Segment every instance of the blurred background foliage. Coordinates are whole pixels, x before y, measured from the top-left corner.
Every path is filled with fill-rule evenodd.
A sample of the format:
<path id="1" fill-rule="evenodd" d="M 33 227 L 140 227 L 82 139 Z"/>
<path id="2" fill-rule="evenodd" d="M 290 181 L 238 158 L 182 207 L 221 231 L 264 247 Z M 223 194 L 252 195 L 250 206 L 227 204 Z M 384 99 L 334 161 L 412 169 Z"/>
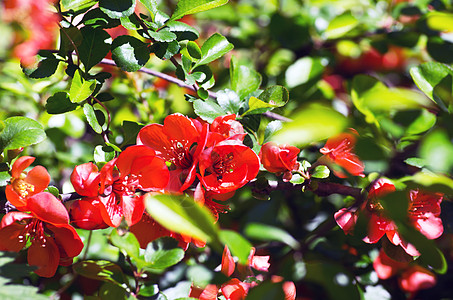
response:
<path id="1" fill-rule="evenodd" d="M 453 32 L 453 5 L 447 0 L 380 1 L 370 0 L 231 0 L 228 4 L 211 10 L 184 17 L 183 21 L 195 27 L 204 41 L 215 32 L 222 33 L 235 49 L 209 65 L 217 83 L 211 90 L 233 89 L 240 93 L 246 86 L 232 86 L 229 68 L 233 57 L 237 66 L 244 66 L 248 72 L 243 79 L 262 88 L 274 85 L 284 85 L 289 91 L 289 103 L 272 111 L 295 120 L 276 136 L 278 141 L 303 146 L 300 157 L 314 164 L 326 137 L 351 126 L 360 133 L 355 152 L 365 163 L 366 178 L 339 179 L 331 175 L 329 181 L 364 188 L 379 174 L 398 181 L 421 183 L 415 178 L 407 178 L 421 170 L 431 171 L 450 179 L 453 166 L 453 98 L 452 94 Z M 378 253 L 376 245 L 363 243 L 359 235 L 346 235 L 335 225 L 332 215 L 351 201 L 350 197 L 335 195 L 320 197 L 309 191 L 286 189 L 272 191 L 269 200 L 260 200 L 253 196 L 250 187 L 239 190 L 229 203 L 231 212 L 220 216 L 222 228 L 234 229 L 252 241 L 260 255 L 271 255 L 271 272 L 296 283 L 299 299 L 406 299 L 407 295 L 397 287 L 397 279 L 379 280 L 371 264 Z M 89 126 L 82 109 L 60 114 L 48 114 L 45 108 L 48 97 L 70 87 L 70 79 L 61 64 L 53 76 L 41 79 L 30 79 L 23 73 L 18 60 L 12 56 L 12 48 L 20 39 L 20 24 L 1 22 L 0 31 L 0 120 L 15 116 L 26 116 L 42 124 L 48 138 L 42 142 L 24 149 L 23 154 L 37 157 L 35 164 L 45 165 L 51 176 L 53 185 L 63 193 L 73 192 L 69 177 L 75 165 L 92 161 L 95 147 L 103 144 L 102 137 Z M 159 78 L 140 72 L 126 73 L 115 67 L 98 64 L 92 70 L 111 72 L 113 76 L 107 80 L 102 89 L 114 98 L 104 103 L 111 113 L 111 142 L 121 148 L 134 143 L 139 128 L 145 124 L 162 122 L 167 115 L 176 112 L 196 117 L 192 105 L 184 95 L 195 93 Z M 192 278 L 211 278 L 220 262 L 220 254 L 191 246 L 183 262 L 160 274 L 150 274 L 149 282 L 157 283 L 169 299 L 183 298 Z M 80 276 L 71 280 L 67 269 L 61 268 L 58 281 L 28 276 L 24 282 L 50 295 L 63 287 L 62 298 L 80 298 L 100 289 L 114 291 L 114 285 Z M 448 199 L 441 207 L 445 233 L 436 243 L 444 254 L 449 267 L 445 274 L 439 275 L 436 287 L 418 292 L 415 299 L 451 299 L 453 250 L 452 233 L 453 207 Z M 91 245 L 83 257 L 113 261 L 130 273 L 124 257 L 108 240 L 111 229 L 93 231 Z M 264 142 L 266 126 L 273 120 L 259 115 L 244 117 L 243 123 L 257 132 L 259 144 Z M 146 68 L 174 75 L 176 71 L 172 64 L 152 54 Z M 159 7 L 169 15 L 176 8 L 176 0 L 159 1 Z M 326 116 L 306 105 L 316 103 L 340 113 Z M 451 183 L 424 182 L 427 189 L 438 183 L 449 193 L 453 190 Z M 339 124 L 340 128 L 322 133 L 326 124 Z M 308 127 L 307 140 L 293 133 Z M 260 94 L 252 90 L 241 95 L 242 99 Z M 278 180 L 274 175 L 262 173 L 267 180 Z M 125 298 L 123 291 L 109 299 Z M 80 230 L 81 236 L 88 240 L 88 233 Z"/>

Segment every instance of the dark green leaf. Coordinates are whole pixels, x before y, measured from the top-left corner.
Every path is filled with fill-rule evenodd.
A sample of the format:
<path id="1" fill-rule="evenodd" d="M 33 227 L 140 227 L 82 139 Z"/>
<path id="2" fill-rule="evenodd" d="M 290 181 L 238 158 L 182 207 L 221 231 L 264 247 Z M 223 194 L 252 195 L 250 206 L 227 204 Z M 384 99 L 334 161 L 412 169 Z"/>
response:
<path id="1" fill-rule="evenodd" d="M 191 57 L 197 60 L 202 58 L 202 54 L 201 50 L 197 43 L 193 42 L 194 41 L 189 41 L 187 44 L 187 50 L 190 56 Z"/>
<path id="2" fill-rule="evenodd" d="M 111 94 L 106 92 L 103 92 L 99 94 L 96 97 L 96 99 L 102 102 L 104 102 L 109 101 L 114 99 L 114 98 Z"/>
<path id="3" fill-rule="evenodd" d="M 69 97 L 72 103 L 78 103 L 85 100 L 86 99 L 94 92 L 96 84 L 95 80 L 91 80 L 87 81 L 82 77 L 80 70 L 77 70 L 75 73 L 71 83 L 71 86 L 69 92 Z"/>
<path id="4" fill-rule="evenodd" d="M 176 20 L 181 18 L 186 15 L 204 11 L 220 6 L 226 4 L 229 0 L 179 0 L 176 8 L 170 20 Z"/>
<path id="5" fill-rule="evenodd" d="M 150 284 L 152 285 L 145 286 L 141 286 L 140 290 L 138 294 L 140 296 L 146 297 L 150 297 L 155 295 L 159 292 L 159 288 L 157 284 Z"/>
<path id="6" fill-rule="evenodd" d="M 280 300 L 285 299 L 285 295 L 283 290 L 282 283 L 264 282 L 262 283 L 261 283 L 256 287 L 250 290 L 250 292 L 245 299 L 250 300 L 260 300 L 264 299 L 269 300 Z"/>
<path id="7" fill-rule="evenodd" d="M 255 91 L 260 87 L 262 79 L 261 75 L 253 69 L 249 67 L 244 65 L 240 65 L 236 58 L 233 56 L 230 62 L 230 74 L 231 88 L 238 94 L 241 99 L 245 97 L 251 93 Z"/>
<path id="8" fill-rule="evenodd" d="M 281 242 L 289 246 L 294 249 L 298 249 L 300 246 L 299 242 L 295 239 L 291 235 L 281 228 L 269 225 L 257 223 L 249 223 L 244 230 L 245 235 L 252 239 L 263 241 L 276 241 Z"/>
<path id="9" fill-rule="evenodd" d="M 29 78 L 39 79 L 48 77 L 52 75 L 56 72 L 58 65 L 60 61 L 56 59 L 54 55 L 46 55 L 44 51 L 40 51 L 37 57 L 38 62 L 32 66 L 28 67 L 23 66 L 23 71 Z"/>
<path id="10" fill-rule="evenodd" d="M 210 123 L 212 123 L 215 118 L 222 115 L 225 115 L 225 111 L 216 103 L 210 100 L 202 101 L 204 100 L 195 100 L 193 103 L 194 112 L 202 119 Z"/>
<path id="11" fill-rule="evenodd" d="M 93 106 L 87 103 L 86 102 L 83 106 L 83 111 L 86 117 L 88 122 L 92 128 L 96 133 L 101 134 L 103 131 L 102 126 L 100 125 L 95 113 Z"/>
<path id="12" fill-rule="evenodd" d="M 150 47 L 150 51 L 156 54 L 156 56 L 160 58 L 161 59 L 169 59 L 179 52 L 180 46 L 178 42 L 177 41 L 173 41 L 169 43 L 162 42 L 160 43 L 155 43 Z"/>
<path id="13" fill-rule="evenodd" d="M 450 41 L 445 40 L 438 36 L 433 36 L 429 37 L 428 42 L 426 48 L 427 49 L 430 56 L 437 61 L 444 63 L 450 64 L 453 63 L 453 58 L 449 54 L 453 49 L 453 43 L 449 42 Z"/>
<path id="14" fill-rule="evenodd" d="M 83 40 L 78 50 L 79 51 L 80 59 L 84 65 L 86 73 L 90 69 L 97 64 L 106 56 L 110 49 L 110 45 L 108 41 L 111 37 L 107 32 L 99 28 L 82 27 L 81 32 L 83 36 Z"/>
<path id="15" fill-rule="evenodd" d="M 146 194 L 145 197 L 146 209 L 151 216 L 164 227 L 172 231 L 196 238 L 196 239 L 209 241 L 216 240 L 217 236 L 218 228 L 214 221 L 212 214 L 207 208 L 200 206 L 191 199 L 186 197 L 182 197 L 167 195 L 154 195 Z"/>
<path id="16" fill-rule="evenodd" d="M 124 282 L 124 275 L 121 268 L 117 265 L 109 261 L 101 260 L 97 261 L 89 260 L 85 260 L 77 263 L 73 265 L 73 269 L 76 273 L 88 278 L 103 281 L 110 282 L 119 286 Z"/>
<path id="17" fill-rule="evenodd" d="M 208 92 L 204 89 L 203 88 L 199 88 L 197 91 L 197 95 L 202 99 L 204 100 L 208 98 L 209 96 Z"/>
<path id="18" fill-rule="evenodd" d="M 126 297 L 126 293 L 125 286 L 119 286 L 109 282 L 105 282 L 107 283 L 102 284 L 100 288 L 98 293 L 101 300 L 123 300 L 127 299 Z"/>
<path id="19" fill-rule="evenodd" d="M 36 144 L 42 141 L 47 137 L 40 123 L 31 119 L 24 117 L 11 117 L 0 123 L 2 123 L 3 128 L 0 132 L 0 154 L 4 150 L 17 149 L 31 145 Z"/>
<path id="20" fill-rule="evenodd" d="M 45 107 L 46 107 L 46 111 L 50 114 L 59 114 L 75 110 L 78 106 L 77 104 L 71 102 L 69 96 L 66 92 L 57 92 L 52 96 L 48 98 Z"/>
<path id="21" fill-rule="evenodd" d="M 71 52 L 75 50 L 74 46 L 79 47 L 82 42 L 83 38 L 83 37 L 80 31 L 77 27 L 71 26 L 72 27 L 64 28 L 60 28 L 60 42 L 59 55 L 66 57 Z"/>
<path id="22" fill-rule="evenodd" d="M 221 230 L 219 233 L 219 237 L 222 243 L 227 245 L 233 256 L 237 257 L 240 264 L 246 265 L 249 257 L 252 245 L 243 237 L 238 233 L 234 231 L 230 230 Z"/>
<path id="23" fill-rule="evenodd" d="M 93 28 L 113 28 L 119 26 L 120 24 L 119 20 L 110 18 L 107 14 L 106 14 L 99 8 L 95 8 L 90 10 L 83 16 L 82 22 L 87 26 L 89 26 Z"/>
<path id="24" fill-rule="evenodd" d="M 196 40 L 199 36 L 199 34 L 197 30 L 191 26 L 185 23 L 177 21 L 170 21 L 166 23 L 166 25 L 169 29 L 169 30 L 177 35 L 177 39 L 178 41 L 189 40 Z"/>
<path id="25" fill-rule="evenodd" d="M 135 7 L 135 1 L 133 0 L 99 0 L 99 6 L 101 10 L 105 13 L 111 18 L 116 19 L 120 19 L 121 17 L 125 17 L 129 16 L 134 13 Z"/>
<path id="26" fill-rule="evenodd" d="M 164 269 L 174 265 L 179 262 L 183 259 L 185 254 L 184 250 L 178 247 L 178 241 L 172 238 L 168 237 L 162 237 L 149 243 L 146 248 L 144 256 L 145 260 L 148 264 L 148 266 L 157 269 Z"/>
<path id="27" fill-rule="evenodd" d="M 137 136 L 140 130 L 144 125 L 135 122 L 129 121 L 123 121 L 122 128 L 124 133 L 124 137 L 123 144 L 126 145 L 131 144 L 135 144 Z"/>
<path id="28" fill-rule="evenodd" d="M 195 66 L 204 65 L 202 64 L 207 64 L 221 57 L 233 49 L 233 44 L 229 43 L 227 39 L 223 36 L 218 33 L 215 33 L 207 39 L 204 43 L 201 48 L 202 56 Z"/>
<path id="29" fill-rule="evenodd" d="M 119 36 L 113 41 L 112 46 L 112 57 L 116 64 L 124 71 L 130 72 L 134 72 L 138 70 L 144 66 L 149 59 L 150 53 L 148 48 L 146 44 L 134 37 L 130 36 Z"/>

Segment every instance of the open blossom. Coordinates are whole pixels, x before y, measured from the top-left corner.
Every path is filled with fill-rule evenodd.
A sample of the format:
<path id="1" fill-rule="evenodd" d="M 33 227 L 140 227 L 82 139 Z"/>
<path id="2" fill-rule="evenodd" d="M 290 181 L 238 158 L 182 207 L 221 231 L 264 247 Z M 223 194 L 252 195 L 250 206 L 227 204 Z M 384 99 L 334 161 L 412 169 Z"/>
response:
<path id="1" fill-rule="evenodd" d="M 398 274 L 398 284 L 403 291 L 414 293 L 422 289 L 430 288 L 436 286 L 436 276 L 428 270 L 418 265 L 412 263 L 396 261 L 386 255 L 384 251 L 381 249 L 380 253 L 373 263 L 373 266 L 377 274 L 380 279 L 387 279 Z"/>
<path id="2" fill-rule="evenodd" d="M 201 153 L 199 165 L 200 171 L 200 180 L 206 189 L 215 193 L 226 193 L 234 191 L 243 186 L 251 180 L 255 178 L 259 170 L 259 159 L 253 150 L 236 140 L 225 140 L 218 143 L 212 147 L 208 148 Z"/>
<path id="3" fill-rule="evenodd" d="M 270 172 L 277 173 L 288 173 L 288 171 L 291 176 L 291 171 L 299 169 L 299 164 L 297 161 L 297 157 L 300 151 L 300 149 L 294 146 L 288 145 L 287 144 L 279 145 L 273 142 L 266 142 L 262 147 L 259 154 L 261 162 L 266 170 Z"/>
<path id="4" fill-rule="evenodd" d="M 76 166 L 71 176 L 71 181 L 77 193 L 86 197 L 82 201 L 95 199 L 99 201 L 99 208 L 103 221 L 108 225 L 114 227 L 119 226 L 123 217 L 129 226 L 138 222 L 142 217 L 145 208 L 142 196 L 137 194 L 137 190 L 148 191 L 155 189 L 161 189 L 167 186 L 169 178 L 168 168 L 163 160 L 155 155 L 155 151 L 145 146 L 131 146 L 125 150 L 115 159 L 104 165 L 100 172 L 94 164 L 89 163 Z"/>
<path id="5" fill-rule="evenodd" d="M 32 213 L 18 212 L 10 212 L 4 216 L 0 225 L 0 250 L 17 252 L 24 248 L 30 241 L 30 246 L 28 249 L 28 264 L 39 267 L 35 271 L 39 276 L 46 277 L 52 277 L 55 273 L 58 265 L 67 266 L 72 264 L 73 257 L 77 256 L 81 251 L 83 247 L 83 243 L 74 228 L 69 225 L 69 216 L 67 211 L 63 204 L 50 193 L 43 192 L 27 197 L 27 209 Z"/>
<path id="6" fill-rule="evenodd" d="M 43 166 L 36 166 L 28 172 L 23 171 L 32 164 L 35 159 L 34 157 L 24 156 L 17 159 L 13 164 L 11 170 L 11 183 L 6 186 L 5 191 L 6 196 L 9 202 L 19 210 L 25 210 L 27 198 L 43 191 L 46 189 L 50 182 L 50 176 L 47 171 Z"/>
<path id="7" fill-rule="evenodd" d="M 368 234 L 363 240 L 368 243 L 376 243 L 385 235 L 395 245 L 399 245 L 410 255 L 415 256 L 420 254 L 413 245 L 401 239 L 396 225 L 383 214 L 384 210 L 382 206 L 379 202 L 379 198 L 396 190 L 394 186 L 388 179 L 380 178 L 370 190 L 367 199 L 360 209 L 369 218 L 368 227 Z M 416 190 L 412 190 L 409 194 L 408 219 L 411 224 L 429 239 L 434 239 L 439 237 L 443 232 L 443 226 L 440 217 L 440 204 L 444 195 L 438 193 L 434 194 Z M 357 221 L 358 211 L 352 211 L 346 208 L 337 211 L 334 216 L 337 223 L 346 233 L 351 233 Z"/>
<path id="8" fill-rule="evenodd" d="M 220 142 L 226 139 L 233 139 L 243 141 L 246 134 L 241 123 L 236 120 L 236 115 L 233 114 L 229 115 L 216 117 L 212 123 L 209 128 L 209 133 L 207 147 L 210 147 L 216 143 Z"/>
<path id="9" fill-rule="evenodd" d="M 353 151 L 356 141 L 356 135 L 352 133 L 342 133 L 328 139 L 324 147 L 319 150 L 324 155 L 320 158 L 320 162 L 324 163 L 333 169 L 335 176 L 342 178 L 346 178 L 347 176 L 343 171 L 338 169 L 338 166 L 344 169 L 348 173 L 354 176 L 363 176 L 364 166 L 358 157 Z"/>
<path id="10" fill-rule="evenodd" d="M 206 145 L 208 132 L 208 124 L 202 125 L 197 120 L 193 120 L 180 114 L 173 114 L 166 117 L 164 121 L 164 125 L 156 124 L 151 124 L 146 126 L 141 129 L 137 137 L 137 144 L 146 146 L 156 151 L 157 156 L 172 164 L 171 165 L 169 190 L 176 191 L 183 191 L 189 187 L 194 181 L 196 177 L 196 168 L 200 153 Z"/>

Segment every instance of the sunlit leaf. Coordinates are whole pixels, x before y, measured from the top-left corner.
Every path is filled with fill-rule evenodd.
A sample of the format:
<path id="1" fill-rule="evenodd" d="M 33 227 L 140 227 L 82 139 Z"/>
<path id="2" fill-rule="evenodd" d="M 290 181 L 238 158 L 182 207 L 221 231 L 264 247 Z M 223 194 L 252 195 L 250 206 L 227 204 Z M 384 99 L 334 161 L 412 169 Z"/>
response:
<path id="1" fill-rule="evenodd" d="M 226 4 L 229 0 L 179 0 L 176 8 L 170 20 L 176 20 L 181 18 L 186 15 L 201 12 Z"/>
<path id="2" fill-rule="evenodd" d="M 134 37 L 130 36 L 118 36 L 113 42 L 111 47 L 112 49 L 112 57 L 116 64 L 123 70 L 129 72 L 133 72 L 138 70 L 144 66 L 149 59 L 150 53 L 147 45 L 138 39 Z"/>
<path id="3" fill-rule="evenodd" d="M 227 245 L 233 256 L 238 257 L 239 263 L 246 265 L 250 252 L 252 245 L 243 237 L 238 233 L 234 231 L 230 230 L 222 230 L 219 232 L 219 236 L 222 243 Z"/>
<path id="4" fill-rule="evenodd" d="M 83 78 L 81 73 L 78 69 L 74 74 L 69 92 L 69 97 L 71 101 L 71 102 L 76 103 L 80 102 L 86 99 L 94 92 L 96 84 L 95 80 L 90 80 L 88 81 Z"/>
<path id="5" fill-rule="evenodd" d="M 349 12 L 345 12 L 345 13 L 334 18 L 329 24 L 324 34 L 327 39 L 334 39 L 339 38 L 345 35 L 359 25 L 359 21 Z"/>
<path id="6" fill-rule="evenodd" d="M 0 123 L 1 123 L 0 128 L 3 128 L 0 132 L 0 153 L 4 150 L 13 149 L 17 149 L 42 142 L 46 137 L 46 135 L 41 124 L 36 121 L 29 118 L 23 117 L 11 117 Z"/>
<path id="7" fill-rule="evenodd" d="M 85 260 L 87 261 L 82 261 L 75 264 L 72 267 L 75 272 L 85 277 L 92 279 L 110 282 L 119 286 L 123 283 L 125 279 L 121 267 L 120 267 L 112 262 L 103 260 L 96 261 L 92 260 Z"/>
<path id="8" fill-rule="evenodd" d="M 288 245 L 289 246 L 294 249 L 298 249 L 300 246 L 299 242 L 292 236 L 287 232 L 281 228 L 269 225 L 257 223 L 248 223 L 244 230 L 245 235 L 253 239 L 263 241 L 278 241 Z"/>
<path id="9" fill-rule="evenodd" d="M 206 40 L 203 44 L 201 48 L 202 55 L 201 59 L 197 62 L 195 66 L 204 65 L 202 64 L 207 64 L 221 57 L 233 49 L 233 44 L 229 43 L 227 39 L 219 33 L 215 33 Z"/>
<path id="10" fill-rule="evenodd" d="M 172 238 L 168 237 L 162 237 L 149 243 L 146 248 L 144 256 L 145 260 L 148 264 L 147 266 L 151 267 L 155 269 L 164 269 L 174 265 L 179 262 L 183 259 L 185 254 L 184 250 L 178 247 L 178 241 Z"/>

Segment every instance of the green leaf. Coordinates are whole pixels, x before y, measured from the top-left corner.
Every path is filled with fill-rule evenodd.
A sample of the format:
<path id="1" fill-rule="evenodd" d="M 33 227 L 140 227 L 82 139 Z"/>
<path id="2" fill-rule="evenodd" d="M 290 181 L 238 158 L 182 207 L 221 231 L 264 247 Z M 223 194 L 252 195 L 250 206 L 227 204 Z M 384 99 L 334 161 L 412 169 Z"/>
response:
<path id="1" fill-rule="evenodd" d="M 121 268 L 117 265 L 112 262 L 103 260 L 93 261 L 95 260 L 85 260 L 77 263 L 73 265 L 73 269 L 76 273 L 88 278 L 112 283 L 121 286 L 125 279 L 124 275 Z"/>
<path id="2" fill-rule="evenodd" d="M 316 178 L 322 179 L 324 178 L 328 178 L 330 174 L 330 171 L 328 167 L 324 165 L 318 165 L 314 170 L 312 174 L 311 173 L 311 177 Z"/>
<path id="3" fill-rule="evenodd" d="M 236 58 L 233 56 L 230 62 L 230 75 L 231 87 L 239 96 L 242 99 L 251 93 L 255 91 L 260 87 L 262 80 L 262 76 L 258 72 L 251 68 L 244 65 L 240 65 Z"/>
<path id="4" fill-rule="evenodd" d="M 137 71 L 145 65 L 149 59 L 150 53 L 148 48 L 146 44 L 134 37 L 130 36 L 119 36 L 113 41 L 112 46 L 112 57 L 115 62 L 123 71 L 133 72 Z"/>
<path id="5" fill-rule="evenodd" d="M 208 92 L 204 89 L 203 88 L 199 88 L 197 91 L 197 93 L 198 97 L 199 97 L 204 100 L 206 100 L 209 96 Z"/>
<path id="6" fill-rule="evenodd" d="M 216 103 L 210 100 L 205 101 L 197 99 L 193 103 L 194 112 L 202 119 L 210 123 L 212 123 L 216 117 L 223 115 L 225 115 L 225 112 L 221 106 L 220 106 Z"/>
<path id="7" fill-rule="evenodd" d="M 123 17 L 127 17 L 134 13 L 135 7 L 135 0 L 99 0 L 99 6 L 101 10 L 105 13 L 111 18 L 115 19 L 119 19 Z"/>
<path id="8" fill-rule="evenodd" d="M 39 79 L 48 77 L 52 75 L 56 72 L 59 62 L 53 54 L 48 53 L 44 51 L 39 51 L 37 58 L 37 62 L 33 66 L 27 67 L 23 66 L 23 72 L 29 77 L 35 79 Z"/>
<path id="9" fill-rule="evenodd" d="M 345 35 L 355 28 L 359 25 L 359 22 L 349 11 L 335 17 L 329 24 L 324 34 L 327 39 L 336 39 L 341 37 Z"/>
<path id="10" fill-rule="evenodd" d="M 165 24 L 171 32 L 175 33 L 177 36 L 177 40 L 179 41 L 188 40 L 192 40 L 190 41 L 196 40 L 199 36 L 199 34 L 197 30 L 191 26 L 185 23 L 177 21 L 170 21 Z"/>
<path id="11" fill-rule="evenodd" d="M 85 71 L 87 72 L 94 66 L 100 62 L 107 55 L 110 50 L 110 46 L 109 41 L 111 38 L 109 34 L 105 31 L 99 28 L 84 27 L 80 30 L 83 37 L 82 42 L 78 49 L 78 52 L 81 60 L 85 67 Z"/>
<path id="12" fill-rule="evenodd" d="M 178 241 L 172 238 L 168 237 L 162 237 L 149 243 L 148 244 L 145 251 L 144 257 L 149 266 L 155 269 L 164 269 L 174 265 L 181 261 L 184 257 L 185 253 L 184 250 L 178 247 Z"/>
<path id="13" fill-rule="evenodd" d="M 265 224 L 255 223 L 250 223 L 246 225 L 244 231 L 245 235 L 250 238 L 261 241 L 276 241 L 281 242 L 289 246 L 294 249 L 298 249 L 300 246 L 299 242 L 292 236 L 287 232 L 281 228 Z"/>
<path id="14" fill-rule="evenodd" d="M 150 51 L 156 54 L 156 56 L 163 60 L 168 59 L 169 59 L 179 52 L 180 46 L 178 42 L 177 41 L 173 41 L 169 43 L 164 42 L 156 43 L 155 43 L 150 47 Z"/>
<path id="15" fill-rule="evenodd" d="M 9 117 L 4 121 L 0 122 L 3 128 L 0 132 L 0 153 L 6 150 L 13 149 L 17 149 L 31 145 L 39 143 L 45 139 L 46 135 L 41 124 L 29 118 L 23 117 Z"/>
<path id="16" fill-rule="evenodd" d="M 406 130 L 406 134 L 411 135 L 419 134 L 429 130 L 430 129 L 435 125 L 437 119 L 435 114 L 432 113 L 425 109 L 423 109 L 422 111 L 421 109 L 421 114 L 408 126 Z"/>
<path id="17" fill-rule="evenodd" d="M 33 286 L 28 286 L 21 284 L 11 284 L 7 285 L 2 285 L 0 288 L 0 298 L 3 300 L 21 300 L 26 299 L 35 300 L 42 300 L 49 299 L 49 297 L 38 293 L 38 288 Z"/>
<path id="18" fill-rule="evenodd" d="M 274 120 L 270 122 L 269 123 L 266 127 L 264 134 L 264 137 L 263 144 L 271 140 L 272 136 L 281 129 L 282 129 L 283 126 L 281 121 L 277 120 Z"/>
<path id="19" fill-rule="evenodd" d="M 93 28 L 113 28 L 119 26 L 120 24 L 119 20 L 110 18 L 107 14 L 106 14 L 99 8 L 95 8 L 90 10 L 85 14 L 84 15 L 82 21 L 86 26 L 89 26 Z"/>
<path id="20" fill-rule="evenodd" d="M 227 89 L 223 90 L 221 90 L 217 92 L 217 99 L 216 99 L 218 103 L 225 112 L 225 113 L 230 114 L 238 114 L 239 110 L 242 106 L 242 102 L 239 97 L 234 91 Z"/>
<path id="21" fill-rule="evenodd" d="M 320 78 L 324 70 L 324 67 L 319 58 L 312 58 L 307 56 L 299 59 L 290 66 L 288 68 L 285 73 L 285 77 L 288 88 L 293 88 L 300 85 L 308 82 L 308 81 Z"/>
<path id="22" fill-rule="evenodd" d="M 419 157 L 423 159 L 428 167 L 433 171 L 443 173 L 447 173 L 453 166 L 453 146 L 449 137 L 446 131 L 442 129 L 437 129 L 430 132 L 423 138 L 419 150 Z"/>
<path id="23" fill-rule="evenodd" d="M 258 98 L 254 97 L 250 97 L 248 105 L 249 105 L 249 109 L 243 113 L 243 116 L 253 114 L 261 114 L 274 108 L 283 106 L 287 103 L 289 98 L 289 94 L 287 89 L 281 86 L 271 86 L 261 93 Z"/>
<path id="24" fill-rule="evenodd" d="M 82 42 L 83 38 L 81 32 L 77 27 L 71 26 L 72 27 L 64 28 L 60 28 L 60 40 L 59 55 L 66 57 L 71 52 L 75 50 L 74 46 L 79 47 Z"/>
<path id="25" fill-rule="evenodd" d="M 219 33 L 215 33 L 207 39 L 204 43 L 201 48 L 202 56 L 195 66 L 195 67 L 201 65 L 207 64 L 221 57 L 233 49 L 233 44 L 229 43 L 227 39 Z"/>
<path id="26" fill-rule="evenodd" d="M 285 299 L 285 295 L 283 289 L 282 283 L 266 282 L 262 282 L 264 283 L 261 283 L 257 286 L 255 288 L 251 289 L 247 296 L 246 300 L 260 300 L 264 299 L 269 300 L 278 300 Z"/>
<path id="27" fill-rule="evenodd" d="M 443 175 L 426 172 L 419 172 L 413 175 L 405 177 L 400 180 L 402 183 L 406 184 L 408 188 L 415 189 L 422 189 L 427 191 L 438 192 L 448 195 L 453 195 L 453 179 Z"/>
<path id="28" fill-rule="evenodd" d="M 154 19 L 154 15 L 155 15 L 158 9 L 158 5 L 156 0 L 139 0 L 151 14 L 151 18 Z"/>
<path id="29" fill-rule="evenodd" d="M 175 33 L 171 32 L 168 29 L 164 29 L 156 32 L 152 31 L 148 31 L 147 33 L 150 37 L 156 41 L 161 42 L 170 42 L 175 40 L 177 36 L 176 35 Z"/>
<path id="30" fill-rule="evenodd" d="M 86 99 L 94 92 L 96 84 L 96 80 L 91 80 L 87 81 L 82 77 L 80 69 L 79 71 L 78 69 L 75 73 L 71 83 L 71 86 L 69 92 L 69 97 L 72 103 L 78 103 L 85 100 Z"/>
<path id="31" fill-rule="evenodd" d="M 186 15 L 201 12 L 226 4 L 229 0 L 179 0 L 176 8 L 170 20 L 176 20 L 181 18 Z"/>
<path id="32" fill-rule="evenodd" d="M 100 145 L 96 146 L 94 151 L 93 156 L 95 163 L 104 163 L 114 159 L 115 155 L 115 152 L 113 148 L 109 146 L 105 146 Z"/>
<path id="33" fill-rule="evenodd" d="M 145 197 L 146 210 L 156 221 L 169 230 L 189 236 L 201 240 L 205 240 L 208 242 L 217 239 L 218 228 L 210 211 L 206 208 L 200 206 L 191 199 L 187 197 L 180 197 L 168 195 L 154 195 L 146 194 Z"/>
<path id="34" fill-rule="evenodd" d="M 340 113 L 328 107 L 320 105 L 310 105 L 303 108 L 303 109 L 291 116 L 292 122 L 287 122 L 283 124 L 283 128 L 274 136 L 273 140 L 281 144 L 285 143 L 293 145 L 306 145 L 313 142 L 319 141 L 340 133 L 347 127 L 347 118 Z"/>
<path id="35" fill-rule="evenodd" d="M 98 1 L 92 0 L 62 0 L 61 3 L 64 9 L 69 10 L 82 10 L 90 7 L 94 5 Z"/>
<path id="36" fill-rule="evenodd" d="M 452 32 L 453 30 L 453 13 L 434 11 L 430 11 L 426 16 L 426 20 L 427 24 L 431 29 L 444 32 Z"/>
<path id="37" fill-rule="evenodd" d="M 86 102 L 83 106 L 83 111 L 86 117 L 89 124 L 96 133 L 101 134 L 103 131 L 102 127 L 99 123 L 94 110 L 93 106 L 87 103 Z"/>
<path id="38" fill-rule="evenodd" d="M 305 182 L 305 178 L 301 176 L 302 175 L 295 173 L 297 174 L 293 174 L 290 181 L 293 184 L 303 184 Z"/>
<path id="39" fill-rule="evenodd" d="M 127 232 L 122 235 L 118 234 L 118 229 L 114 229 L 111 234 L 110 236 L 110 240 L 114 246 L 118 247 L 124 254 L 134 259 L 139 257 L 140 255 L 139 251 L 140 247 L 140 245 L 137 239 L 132 232 Z"/>
<path id="40" fill-rule="evenodd" d="M 129 121 L 123 121 L 122 128 L 124 135 L 123 145 L 134 144 L 136 143 L 136 139 L 138 134 L 140 130 L 144 125 L 135 122 Z"/>
<path id="41" fill-rule="evenodd" d="M 219 237 L 222 243 L 227 245 L 233 256 L 237 257 L 240 264 L 246 265 L 249 257 L 252 246 L 247 240 L 238 233 L 234 231 L 230 230 L 220 230 Z"/>
<path id="42" fill-rule="evenodd" d="M 52 114 L 59 114 L 75 110 L 78 106 L 77 104 L 71 102 L 69 95 L 65 92 L 58 92 L 48 98 L 45 106 L 47 113 Z"/>
<path id="43" fill-rule="evenodd" d="M 202 55 L 201 49 L 200 48 L 197 43 L 193 42 L 194 41 L 189 41 L 187 44 L 187 49 L 189 56 L 197 60 L 201 59 Z"/>

